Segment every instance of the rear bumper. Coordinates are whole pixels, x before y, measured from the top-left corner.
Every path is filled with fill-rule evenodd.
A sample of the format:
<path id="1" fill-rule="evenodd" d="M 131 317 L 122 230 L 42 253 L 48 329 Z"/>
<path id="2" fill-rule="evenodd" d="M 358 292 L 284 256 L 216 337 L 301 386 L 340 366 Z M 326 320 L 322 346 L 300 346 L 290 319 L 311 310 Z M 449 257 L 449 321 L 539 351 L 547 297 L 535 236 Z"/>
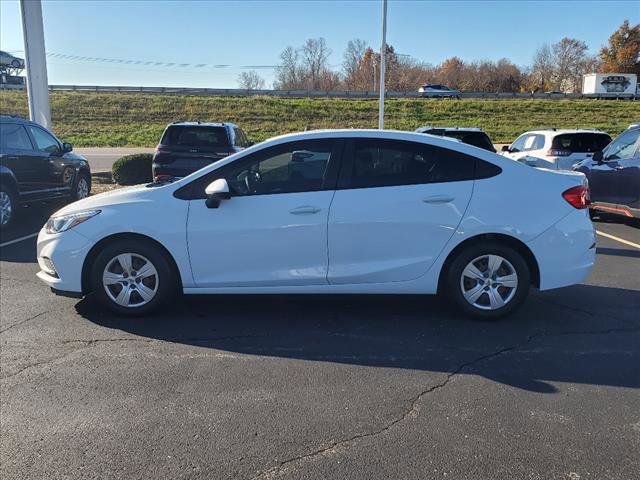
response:
<path id="1" fill-rule="evenodd" d="M 595 263 L 596 253 L 596 236 L 594 227 L 589 218 L 588 209 L 583 209 L 572 212 L 533 240 L 527 243 L 537 260 L 540 274 L 540 290 L 545 290 L 563 287 L 580 283 L 586 279 Z"/>

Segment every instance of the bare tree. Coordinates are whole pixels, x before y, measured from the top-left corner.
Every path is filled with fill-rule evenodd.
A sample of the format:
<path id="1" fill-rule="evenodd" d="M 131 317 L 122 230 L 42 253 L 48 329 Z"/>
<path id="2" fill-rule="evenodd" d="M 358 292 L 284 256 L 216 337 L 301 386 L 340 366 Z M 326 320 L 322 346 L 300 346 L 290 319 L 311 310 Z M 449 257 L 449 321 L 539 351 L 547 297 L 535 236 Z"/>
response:
<path id="1" fill-rule="evenodd" d="M 303 77 L 299 63 L 300 56 L 297 50 L 290 46 L 288 46 L 281 52 L 280 57 L 281 62 L 276 71 L 276 80 L 273 85 L 277 89 L 298 89 L 303 88 L 301 84 Z"/>
<path id="2" fill-rule="evenodd" d="M 307 39 L 305 43 L 300 50 L 301 63 L 304 69 L 305 75 L 307 78 L 307 88 L 314 90 L 318 90 L 322 88 L 321 79 L 324 73 L 329 70 L 328 61 L 331 51 L 327 45 L 325 39 L 321 37 L 316 39 Z"/>
<path id="3" fill-rule="evenodd" d="M 581 79 L 589 63 L 589 58 L 587 54 L 588 48 L 585 42 L 575 39 L 565 37 L 558 42 L 552 45 L 552 49 L 555 66 L 555 73 L 553 81 L 555 89 L 570 92 L 576 91 L 581 83 Z"/>
<path id="4" fill-rule="evenodd" d="M 360 69 L 367 46 L 366 41 L 359 39 L 349 40 L 343 56 L 343 71 L 345 80 L 345 84 L 348 89 L 356 90 L 360 88 Z"/>
<path id="5" fill-rule="evenodd" d="M 238 79 L 239 88 L 244 89 L 252 90 L 256 90 L 263 89 L 265 85 L 265 80 L 254 70 L 240 72 Z"/>
<path id="6" fill-rule="evenodd" d="M 544 91 L 552 88 L 552 83 L 555 71 L 554 57 L 551 48 L 548 44 L 544 44 L 539 48 L 537 49 L 534 56 L 530 74 L 531 90 L 536 91 L 540 90 Z"/>

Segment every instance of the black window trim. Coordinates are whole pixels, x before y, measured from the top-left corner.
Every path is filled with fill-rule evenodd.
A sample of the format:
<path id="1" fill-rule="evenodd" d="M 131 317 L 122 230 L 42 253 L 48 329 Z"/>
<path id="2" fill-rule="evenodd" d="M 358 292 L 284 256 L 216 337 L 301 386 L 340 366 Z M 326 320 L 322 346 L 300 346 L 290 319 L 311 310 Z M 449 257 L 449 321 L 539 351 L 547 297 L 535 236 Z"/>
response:
<path id="1" fill-rule="evenodd" d="M 224 178 L 229 170 L 243 167 L 256 161 L 257 156 L 266 157 L 274 152 L 293 144 L 314 141 L 326 141 L 333 142 L 331 153 L 321 189 L 313 190 L 307 192 L 324 191 L 331 191 L 336 190 L 336 185 L 338 178 L 338 173 L 342 160 L 345 143 L 345 139 L 341 138 L 327 137 L 325 138 L 300 139 L 271 146 L 252 153 L 203 175 L 192 181 L 188 184 L 178 189 L 173 193 L 174 197 L 184 200 L 196 200 L 205 199 L 204 190 L 208 184 L 219 178 Z M 289 193 L 307 193 L 306 192 L 294 192 L 268 193 L 248 195 L 237 195 L 231 194 L 231 197 L 238 196 L 246 197 L 247 196 L 257 197 L 267 195 L 281 195 Z M 202 184 L 206 184 L 202 189 L 198 186 Z"/>

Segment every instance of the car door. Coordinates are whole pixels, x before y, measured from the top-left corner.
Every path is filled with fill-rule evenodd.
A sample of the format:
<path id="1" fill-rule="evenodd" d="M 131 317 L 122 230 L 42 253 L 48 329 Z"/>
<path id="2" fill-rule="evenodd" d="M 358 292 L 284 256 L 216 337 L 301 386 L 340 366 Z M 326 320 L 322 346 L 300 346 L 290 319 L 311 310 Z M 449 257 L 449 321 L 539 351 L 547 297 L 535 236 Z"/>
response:
<path id="1" fill-rule="evenodd" d="M 36 169 L 38 188 L 43 194 L 50 195 L 60 194 L 64 193 L 70 189 L 75 179 L 75 169 L 73 163 L 63 157 L 61 144 L 55 137 L 41 127 L 34 125 L 27 125 L 27 129 L 30 135 L 35 148 L 35 154 L 34 165 Z"/>
<path id="2" fill-rule="evenodd" d="M 452 236 L 463 217 L 472 193 L 475 163 L 475 158 L 452 150 L 415 142 L 381 139 L 357 139 L 349 142 L 345 152 L 337 190 L 332 203 L 329 219 L 329 284 L 381 283 L 412 280 L 426 273 Z"/>
<path id="3" fill-rule="evenodd" d="M 539 159 L 540 155 L 540 150 L 544 148 L 545 138 L 543 134 L 523 134 L 510 145 L 509 150 L 506 156 L 515 160 L 522 161 L 526 161 L 529 157 L 530 161 L 527 163 L 533 166 L 544 166 L 539 164 L 535 159 Z M 548 164 L 550 162 L 544 162 Z"/>
<path id="4" fill-rule="evenodd" d="M 617 199 L 619 206 L 623 208 L 628 207 L 636 209 L 640 208 L 640 128 L 629 130 L 630 134 L 626 138 L 625 142 L 630 145 L 626 148 L 619 150 L 615 155 L 619 158 L 615 161 L 617 162 L 616 175 L 617 190 L 618 192 Z M 635 138 L 635 142 L 632 147 L 630 142 Z M 611 155 L 608 150 L 606 155 Z"/>
<path id="5" fill-rule="evenodd" d="M 0 163 L 11 171 L 16 178 L 18 185 L 21 194 L 29 194 L 40 187 L 37 182 L 38 176 L 38 155 L 34 150 L 30 139 L 23 125 L 18 123 L 0 123 Z"/>
<path id="6" fill-rule="evenodd" d="M 624 132 L 605 148 L 601 162 L 593 162 L 589 177 L 589 182 L 592 201 L 613 204 L 623 204 L 625 195 L 624 190 L 631 191 L 631 187 L 625 188 L 626 182 L 624 176 L 625 165 L 628 163 L 631 168 L 631 161 L 637 149 L 637 144 L 640 133 L 640 129 L 632 129 Z"/>
<path id="7" fill-rule="evenodd" d="M 331 200 L 334 193 L 341 141 L 326 139 L 291 142 L 268 148 L 244 157 L 209 174 L 194 183 L 187 225 L 187 236 L 192 271 L 197 287 L 260 287 L 326 284 L 328 263 L 327 242 L 327 222 Z M 225 178 L 230 186 L 231 198 L 221 202 L 218 208 L 207 208 L 202 191 L 210 182 L 218 178 Z M 316 160 L 310 169 L 295 164 L 298 151 L 313 152 Z M 317 168 L 321 162 L 324 168 Z"/>

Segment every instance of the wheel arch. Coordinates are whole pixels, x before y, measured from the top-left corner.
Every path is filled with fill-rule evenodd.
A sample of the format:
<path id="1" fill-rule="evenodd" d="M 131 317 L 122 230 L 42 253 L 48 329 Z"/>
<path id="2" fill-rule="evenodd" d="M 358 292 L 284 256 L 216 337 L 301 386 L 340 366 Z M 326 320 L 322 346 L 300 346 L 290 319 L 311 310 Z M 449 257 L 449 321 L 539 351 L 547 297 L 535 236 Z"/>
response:
<path id="1" fill-rule="evenodd" d="M 160 250 L 167 258 L 177 280 L 177 287 L 182 291 L 182 278 L 176 262 L 173 256 L 166 247 L 156 240 L 146 235 L 137 233 L 126 232 L 112 234 L 103 238 L 99 241 L 90 249 L 85 258 L 82 266 L 81 281 L 82 294 L 85 295 L 91 291 L 91 269 L 94 262 L 99 253 L 104 246 L 115 241 L 122 240 L 135 240 L 152 244 Z"/>
<path id="2" fill-rule="evenodd" d="M 0 182 L 1 184 L 13 189 L 16 194 L 20 193 L 19 192 L 18 183 L 14 173 L 8 168 L 0 164 Z"/>
<path id="3" fill-rule="evenodd" d="M 448 255 L 440 271 L 438 282 L 438 291 L 440 291 L 448 270 L 455 257 L 462 251 L 472 245 L 480 244 L 488 241 L 501 243 L 512 248 L 522 255 L 529 268 L 531 276 L 531 284 L 537 288 L 540 288 L 540 273 L 538 263 L 533 253 L 525 243 L 514 237 L 505 234 L 493 233 L 486 233 L 477 235 L 464 240 L 457 245 Z"/>

